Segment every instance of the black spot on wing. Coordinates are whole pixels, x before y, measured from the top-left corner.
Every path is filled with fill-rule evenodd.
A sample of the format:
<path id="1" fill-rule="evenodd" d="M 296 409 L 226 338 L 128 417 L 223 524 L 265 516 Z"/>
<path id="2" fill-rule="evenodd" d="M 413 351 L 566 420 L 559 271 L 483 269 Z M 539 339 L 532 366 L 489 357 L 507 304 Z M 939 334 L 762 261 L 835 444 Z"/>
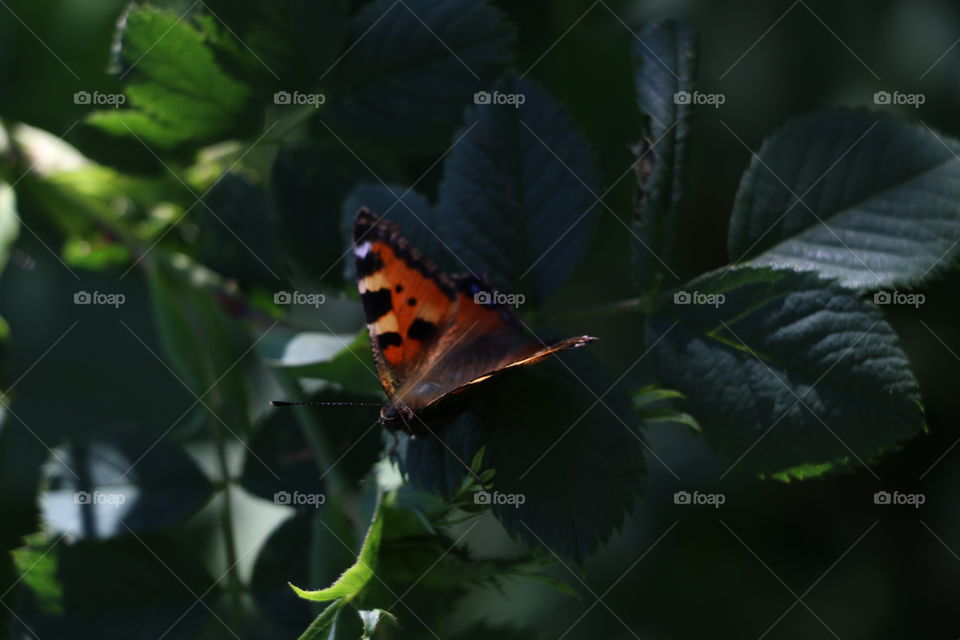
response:
<path id="1" fill-rule="evenodd" d="M 402 336 L 396 332 L 385 332 L 377 336 L 377 343 L 380 350 L 383 350 L 390 346 L 401 346 L 403 342 Z"/>
<path id="2" fill-rule="evenodd" d="M 412 306 L 416 306 L 417 302 L 417 299 L 412 297 L 407 300 L 407 304 L 412 307 Z"/>
<path id="3" fill-rule="evenodd" d="M 358 278 L 363 278 L 373 274 L 381 270 L 384 266 L 378 252 L 371 249 L 367 253 L 363 258 L 356 258 L 356 273 Z"/>
<path id="4" fill-rule="evenodd" d="M 397 284 L 395 287 L 395 292 L 399 293 L 403 292 L 404 288 L 402 284 Z"/>
<path id="5" fill-rule="evenodd" d="M 367 324 L 372 324 L 392 310 L 391 293 L 389 289 L 383 288 L 375 291 L 366 291 L 361 295 L 361 299 Z"/>
<path id="6" fill-rule="evenodd" d="M 437 329 L 436 325 L 432 322 L 417 318 L 413 322 L 408 329 L 407 333 L 407 337 L 413 339 L 423 342 L 427 341 L 433 338 Z"/>

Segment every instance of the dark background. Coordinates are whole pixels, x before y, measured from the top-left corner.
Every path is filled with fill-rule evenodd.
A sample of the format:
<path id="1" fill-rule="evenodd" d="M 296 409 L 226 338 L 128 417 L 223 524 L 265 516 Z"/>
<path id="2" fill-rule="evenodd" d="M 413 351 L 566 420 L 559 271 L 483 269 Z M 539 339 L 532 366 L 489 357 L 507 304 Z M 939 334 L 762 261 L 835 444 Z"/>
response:
<path id="1" fill-rule="evenodd" d="M 624 529 L 590 562 L 582 578 L 559 568 L 556 572 L 585 593 L 578 601 L 533 584 L 478 592 L 452 607 L 450 614 L 533 626 L 552 637 L 577 638 L 857 638 L 900 637 L 955 638 L 960 634 L 957 594 L 960 590 L 960 527 L 955 498 L 959 480 L 956 388 L 960 370 L 956 273 L 929 285 L 926 305 L 890 314 L 920 381 L 930 429 L 865 471 L 801 483 L 783 484 L 732 473 L 718 480 L 728 466 L 698 438 L 674 426 L 655 427 L 647 433 L 652 447 L 676 476 L 651 455 L 647 498 Z M 517 24 L 516 68 L 526 70 L 565 104 L 597 150 L 606 186 L 631 166 L 630 147 L 641 128 L 632 95 L 629 29 L 652 17 L 672 17 L 692 24 L 700 33 L 699 89 L 726 95 L 723 107 L 695 109 L 692 165 L 688 190 L 685 276 L 725 264 L 725 230 L 738 180 L 749 160 L 752 149 L 788 118 L 837 105 L 871 105 L 875 90 L 922 92 L 927 100 L 919 109 L 903 108 L 898 115 L 959 138 L 960 46 L 927 71 L 960 37 L 960 5 L 946 1 L 780 2 L 562 2 L 498 2 Z M 0 310 L 13 334 L 4 363 L 7 384 L 18 380 L 11 405 L 19 418 L 4 421 L 0 525 L 9 538 L 30 515 L 38 465 L 47 457 L 42 441 L 53 446 L 64 437 L 114 428 L 161 434 L 193 400 L 179 384 L 118 322 L 113 309 L 75 308 L 70 297 L 77 288 L 122 291 L 127 297 L 121 319 L 153 345 L 156 341 L 143 280 L 135 272 L 118 284 L 115 273 L 79 272 L 79 284 L 37 239 L 58 248 L 41 215 L 22 207 L 23 224 L 16 258 L 0 277 Z M 106 72 L 115 23 L 123 1 L 16 1 L 0 8 L 0 113 L 6 122 L 23 122 L 61 136 L 86 111 L 72 102 L 73 92 L 117 86 Z M 603 219 L 586 261 L 554 305 L 555 309 L 620 299 L 621 264 L 609 247 L 626 245 L 621 225 Z M 726 503 L 719 509 L 673 505 L 675 490 L 725 493 Z M 874 505 L 874 491 L 923 492 L 927 501 L 920 509 Z M 606 337 L 632 331 L 636 318 L 626 317 L 574 329 Z M 629 212 L 631 185 L 625 178 L 609 198 L 614 210 Z M 599 352 L 615 374 L 632 361 L 609 346 Z M 107 152 L 76 136 L 65 138 L 93 157 Z M 75 321 L 69 335 L 45 353 Z M 182 9 L 188 3 L 155 3 Z"/>

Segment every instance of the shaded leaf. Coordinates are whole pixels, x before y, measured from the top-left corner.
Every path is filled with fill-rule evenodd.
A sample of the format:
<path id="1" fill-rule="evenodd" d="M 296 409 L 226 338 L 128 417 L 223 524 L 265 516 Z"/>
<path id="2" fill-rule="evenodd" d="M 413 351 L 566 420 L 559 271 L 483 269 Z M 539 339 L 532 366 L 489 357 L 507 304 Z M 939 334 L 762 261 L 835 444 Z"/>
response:
<path id="1" fill-rule="evenodd" d="M 596 220 L 596 198 L 600 176 L 592 148 L 567 114 L 552 97 L 529 80 L 507 77 L 492 85 L 491 103 L 474 105 L 466 113 L 467 127 L 457 136 L 466 134 L 455 147 L 445 164 L 439 196 L 440 235 L 461 262 L 477 275 L 489 275 L 494 285 L 509 293 L 523 293 L 539 303 L 557 291 L 586 252 Z M 494 94 L 524 96 L 521 106 L 492 103 Z"/>
<path id="2" fill-rule="evenodd" d="M 749 260 L 752 264 L 817 272 L 852 288 L 874 289 L 896 286 L 913 286 L 955 262 L 960 238 L 960 143 L 924 127 L 864 111 L 839 110 L 795 119 L 766 140 L 743 177 L 737 194 L 728 241 L 728 252 L 732 261 Z"/>
<path id="3" fill-rule="evenodd" d="M 810 274 L 765 269 L 743 268 L 707 274 L 685 286 L 703 296 L 716 296 L 710 305 L 692 303 L 667 305 L 649 321 L 657 371 L 662 382 L 686 394 L 689 411 L 697 418 L 709 443 L 743 470 L 770 475 L 806 464 L 805 477 L 813 465 L 845 466 L 865 463 L 923 429 L 924 421 L 917 385 L 896 336 L 878 309 L 849 291 Z"/>
<path id="4" fill-rule="evenodd" d="M 460 120 L 463 109 L 475 92 L 485 87 L 510 58 L 509 46 L 513 37 L 501 12 L 489 3 L 464 0 L 409 0 L 399 3 L 388 0 L 375 0 L 361 9 L 350 22 L 350 50 L 337 65 L 329 79 L 329 115 L 334 129 L 347 129 L 353 136 L 403 150 L 436 147 L 444 144 Z"/>

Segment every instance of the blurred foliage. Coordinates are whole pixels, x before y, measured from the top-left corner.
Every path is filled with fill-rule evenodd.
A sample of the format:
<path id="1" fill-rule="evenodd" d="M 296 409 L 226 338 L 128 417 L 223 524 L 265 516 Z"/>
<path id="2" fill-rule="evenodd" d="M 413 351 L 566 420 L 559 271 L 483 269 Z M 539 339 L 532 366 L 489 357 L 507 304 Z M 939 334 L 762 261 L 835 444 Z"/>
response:
<path id="1" fill-rule="evenodd" d="M 960 14 L 950 2 L 650 3 L 241 0 L 76 3 L 21 0 L 0 10 L 0 385 L 3 413 L 0 425 L 0 633 L 14 637 L 242 638 L 311 637 L 593 637 L 810 636 L 957 635 L 954 602 L 960 524 L 950 499 L 958 482 L 950 462 L 958 414 L 953 388 L 960 349 L 956 289 L 958 150 L 955 35 Z M 483 272 L 499 289 L 527 295 L 521 318 L 541 336 L 598 335 L 598 345 L 493 383 L 438 439 L 384 438 L 372 406 L 269 409 L 271 398 L 380 403 L 348 256 L 351 221 L 361 205 L 395 221 L 411 243 L 447 270 Z M 923 509 L 875 504 L 875 492 L 923 493 Z M 880 91 L 924 95 L 922 106 L 874 104 Z M 726 496 L 720 509 L 677 502 L 676 492 Z M 525 96 L 524 104 L 484 104 L 475 93 Z M 720 107 L 695 102 L 697 93 L 724 96 Z"/>

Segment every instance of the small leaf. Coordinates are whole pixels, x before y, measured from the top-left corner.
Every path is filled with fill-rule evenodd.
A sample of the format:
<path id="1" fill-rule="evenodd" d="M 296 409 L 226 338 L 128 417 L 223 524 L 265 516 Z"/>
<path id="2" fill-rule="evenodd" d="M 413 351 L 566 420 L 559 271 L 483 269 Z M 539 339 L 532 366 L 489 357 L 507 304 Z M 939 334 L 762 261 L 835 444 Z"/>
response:
<path id="1" fill-rule="evenodd" d="M 117 62 L 121 76 L 127 83 L 125 94 L 130 108 L 95 111 L 87 121 L 114 135 L 127 137 L 132 133 L 149 144 L 168 149 L 187 144 L 198 147 L 211 142 L 248 133 L 252 123 L 249 89 L 229 76 L 219 65 L 205 41 L 208 35 L 174 12 L 147 6 L 133 6 L 122 22 L 120 36 L 121 47 Z"/>
<path id="2" fill-rule="evenodd" d="M 960 142 L 923 127 L 865 111 L 839 110 L 795 119 L 767 139 L 743 176 L 736 198 L 728 242 L 729 256 L 735 262 L 747 260 L 756 265 L 815 271 L 850 288 L 873 289 L 897 286 L 914 286 L 947 267 L 957 258 L 960 236 L 960 157 Z"/>
<path id="3" fill-rule="evenodd" d="M 781 270 L 741 268 L 710 273 L 687 284 L 687 290 L 649 319 L 657 373 L 663 383 L 686 394 L 689 411 L 698 420 L 709 443 L 741 469 L 770 476 L 803 465 L 807 477 L 812 470 L 869 463 L 881 453 L 923 430 L 924 418 L 916 382 L 895 334 L 876 307 L 837 285 L 810 274 Z"/>
<path id="4" fill-rule="evenodd" d="M 696 35 L 693 29 L 671 20 L 661 20 L 647 24 L 632 48 L 635 71 L 636 97 L 640 111 L 648 118 L 647 135 L 635 149 L 638 159 L 637 218 L 634 225 L 636 235 L 632 240 L 635 276 L 642 292 L 655 293 L 666 279 L 674 280 L 670 268 L 676 269 L 676 255 L 679 230 L 679 208 L 684 184 L 686 153 L 692 110 L 691 102 L 677 99 L 678 94 L 693 92 L 698 54 Z"/>
<path id="5" fill-rule="evenodd" d="M 319 602 L 326 602 L 342 599 L 347 602 L 358 596 L 373 576 L 379 557 L 379 552 L 383 531 L 383 507 L 382 503 L 376 508 L 373 519 L 355 563 L 344 572 L 331 586 L 324 589 L 310 591 L 301 589 L 291 584 L 294 591 L 303 599 Z"/>
<path id="6" fill-rule="evenodd" d="M 540 303 L 558 290 L 583 256 L 591 239 L 596 220 L 599 172 L 593 151 L 568 114 L 550 95 L 529 80 L 508 77 L 496 82 L 489 93 L 490 101 L 468 108 L 463 136 L 446 161 L 439 196 L 440 235 L 454 254 L 463 260 L 460 267 L 491 278 L 493 284 L 508 293 L 521 293 Z M 497 104 L 493 96 L 513 96 L 523 104 Z"/>

